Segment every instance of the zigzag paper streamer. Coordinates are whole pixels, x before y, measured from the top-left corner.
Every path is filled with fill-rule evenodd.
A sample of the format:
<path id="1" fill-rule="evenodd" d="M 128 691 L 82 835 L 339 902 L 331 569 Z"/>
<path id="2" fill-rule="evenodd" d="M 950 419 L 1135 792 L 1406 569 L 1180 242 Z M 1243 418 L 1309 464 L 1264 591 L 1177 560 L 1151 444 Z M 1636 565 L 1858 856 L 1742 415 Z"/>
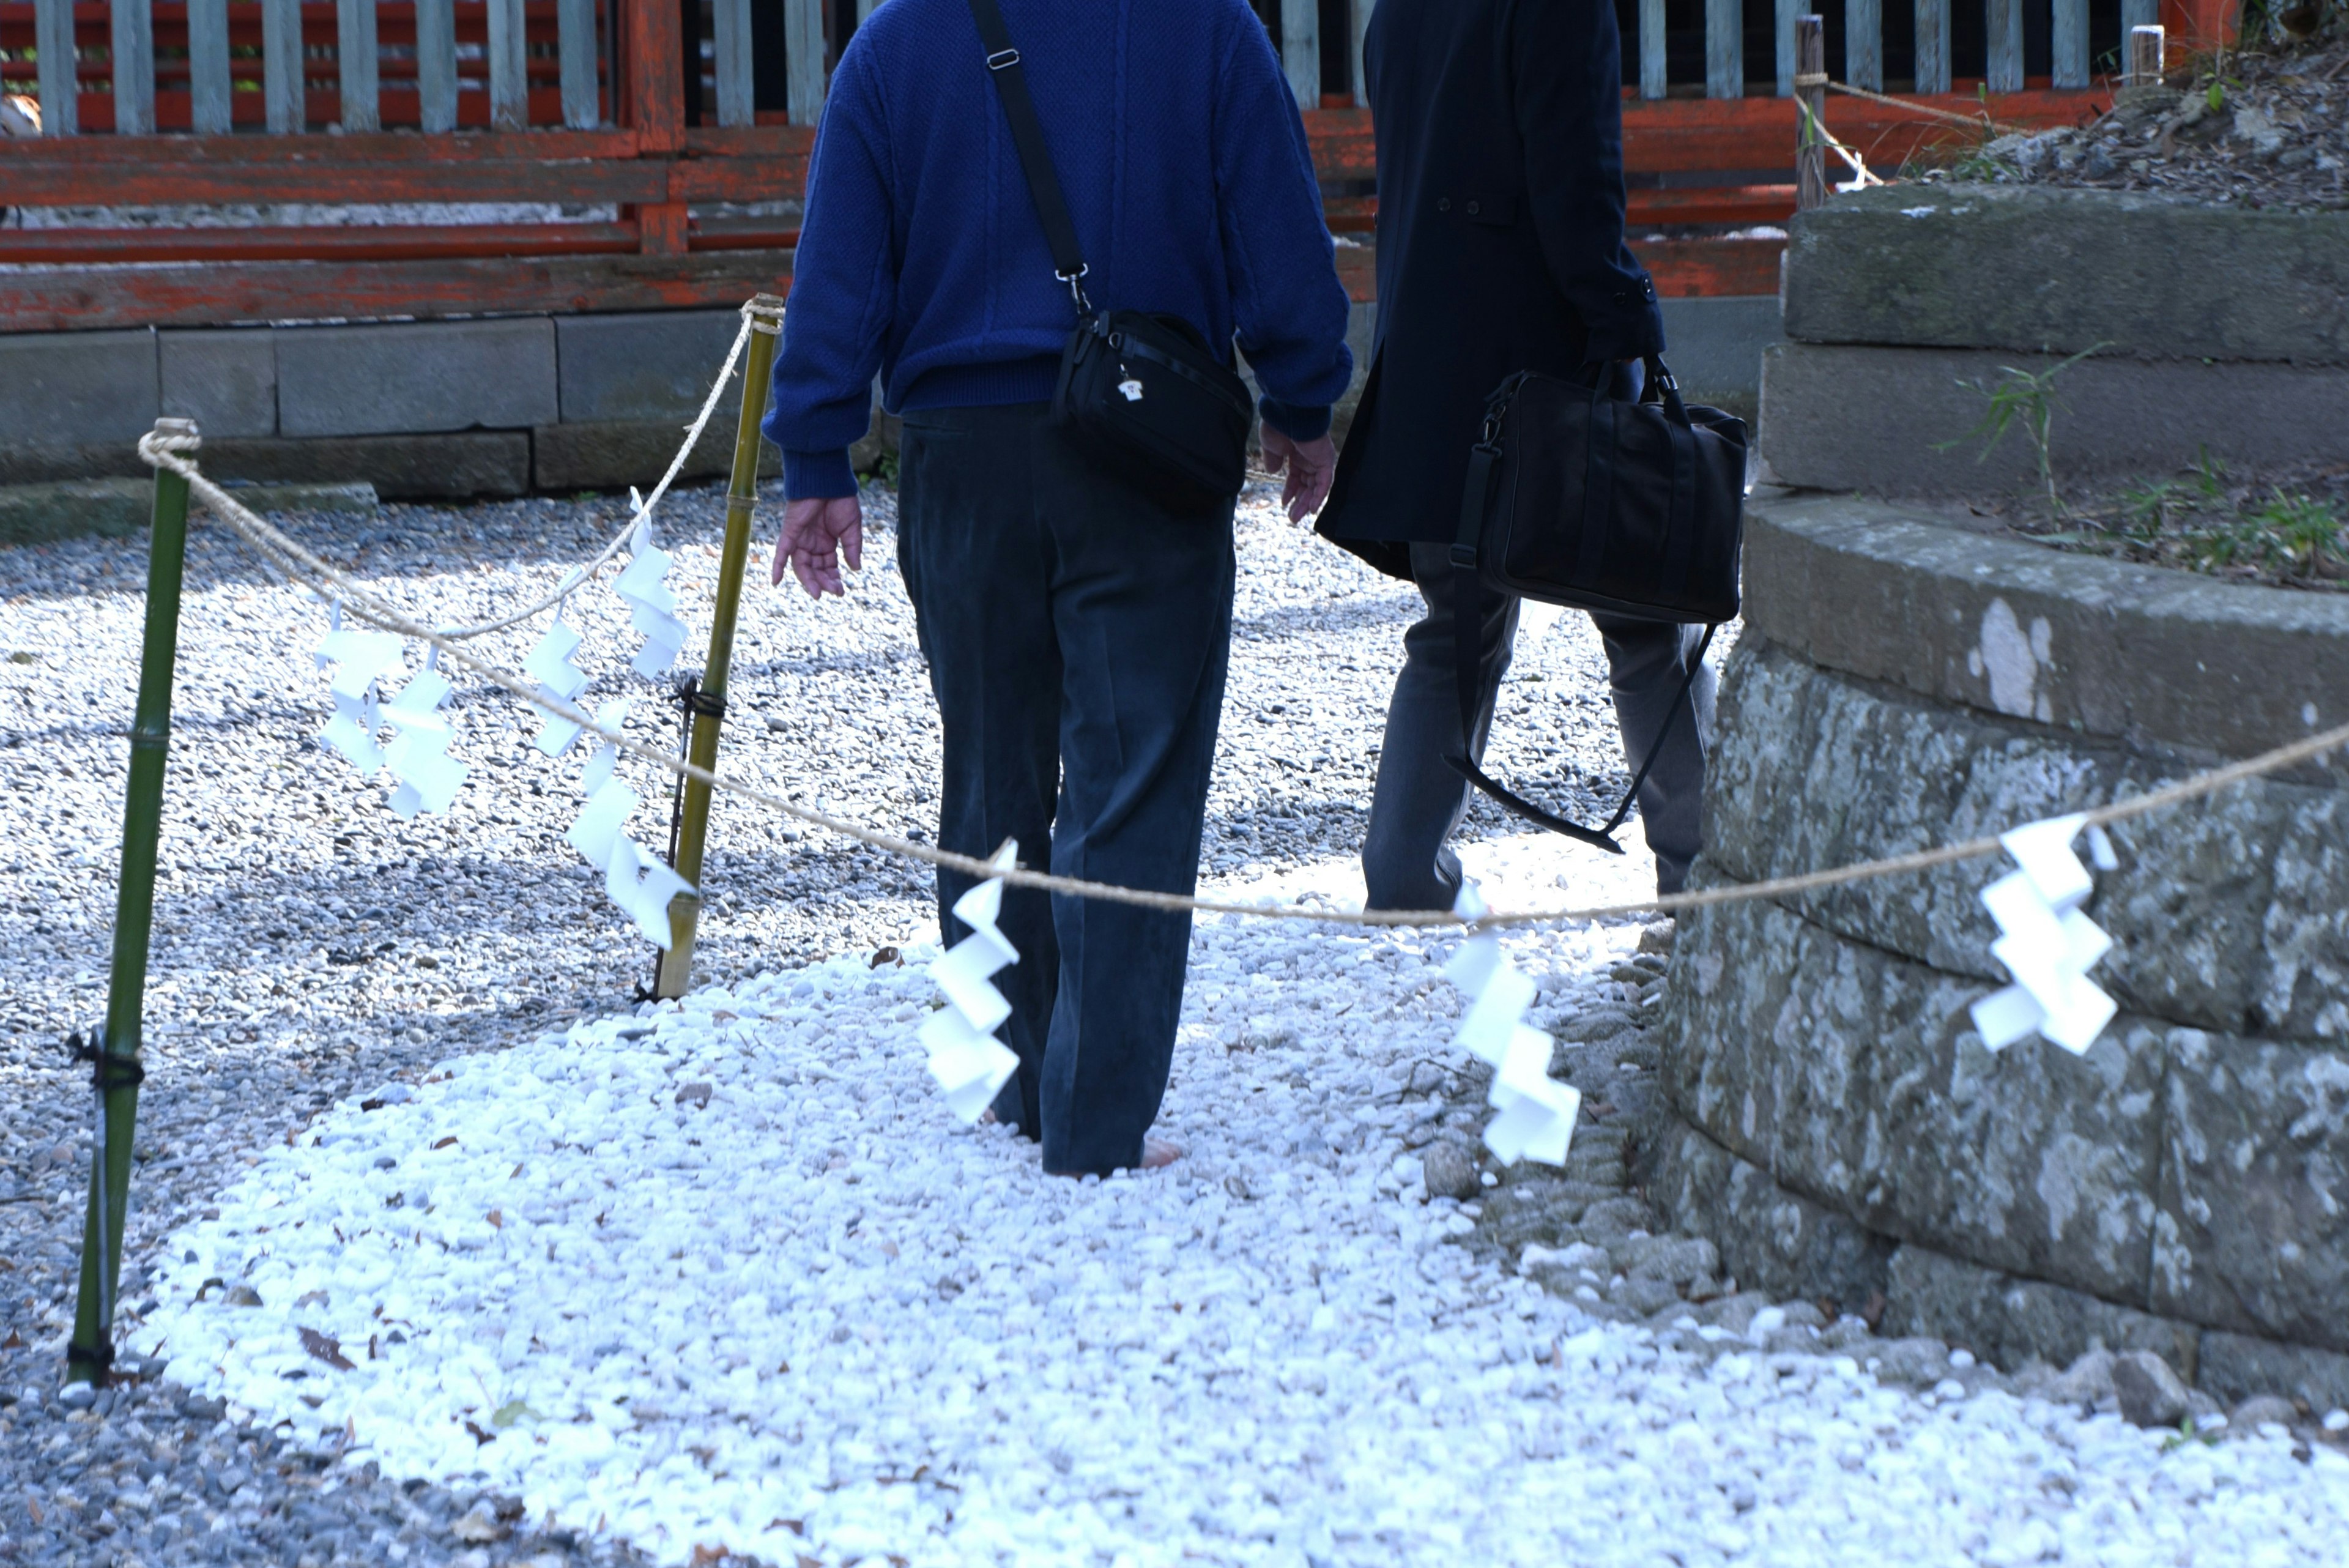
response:
<path id="1" fill-rule="evenodd" d="M 606 739 L 595 750 L 583 768 L 582 784 L 584 793 L 592 797 L 611 777 L 621 753 L 618 745 Z M 627 699 L 617 699 L 600 707 L 595 712 L 595 727 L 605 734 L 616 734 L 623 729 L 629 707 Z"/>
<path id="2" fill-rule="evenodd" d="M 693 891 L 690 884 L 623 833 L 615 836 L 605 867 L 607 896 L 635 920 L 640 932 L 664 950 L 673 945 L 668 909 L 676 896 Z"/>
<path id="3" fill-rule="evenodd" d="M 313 655 L 322 670 L 331 664 L 340 666 L 329 686 L 337 712 L 320 733 L 320 739 L 347 758 L 363 777 L 370 777 L 386 763 L 385 754 L 373 739 L 382 723 L 376 687 L 382 675 L 401 667 L 403 643 L 396 634 L 340 628 L 338 612 L 334 626 Z"/>
<path id="4" fill-rule="evenodd" d="M 1473 999 L 1455 1038 L 1458 1044 L 1495 1069 L 1487 1100 L 1499 1113 L 1485 1129 L 1485 1145 L 1506 1164 L 1526 1158 L 1552 1165 L 1564 1164 L 1578 1115 L 1580 1092 L 1547 1075 L 1554 1044 L 1550 1036 L 1522 1023 L 1537 988 L 1503 952 L 1497 935 L 1485 933 L 1471 936 L 1445 965 L 1445 974 Z M 1474 887 L 1464 883 L 1454 911 L 1471 922 L 1489 912 Z"/>
<path id="5" fill-rule="evenodd" d="M 928 973 L 946 994 L 948 1005 L 933 1012 L 917 1034 L 928 1053 L 928 1070 L 943 1090 L 949 1109 L 965 1123 L 976 1122 L 1019 1064 L 1017 1056 L 993 1035 L 1009 1016 L 1010 1003 L 991 982 L 991 975 L 1019 959 L 1016 950 L 998 928 L 1004 882 L 998 877 L 972 888 L 958 898 L 952 911 L 972 932 L 928 967 Z M 1007 841 L 990 860 L 999 869 L 1017 866 L 1017 842 Z"/>
<path id="6" fill-rule="evenodd" d="M 2085 975 L 2112 948 L 2111 939 L 2078 908 L 2094 889 L 2093 878 L 2070 846 L 2086 820 L 2079 814 L 2024 826 L 2000 836 L 2020 869 L 1991 884 L 1979 897 L 2002 932 L 1991 950 L 2017 982 L 1973 1003 L 1970 1013 L 1987 1050 L 1998 1052 L 2034 1032 L 2074 1054 L 2085 1054 L 2114 1016 L 2117 1004 Z M 2091 852 L 2100 868 L 2113 869 L 2118 862 L 2100 828 L 2088 828 Z"/>
<path id="7" fill-rule="evenodd" d="M 615 579 L 614 591 L 632 606 L 631 625 L 647 639 L 630 666 L 642 676 L 656 677 L 670 667 L 687 638 L 687 628 L 674 615 L 676 597 L 662 582 L 674 561 L 669 555 L 652 546 L 649 520 L 639 521 L 633 541 L 633 562 Z"/>
<path id="8" fill-rule="evenodd" d="M 606 895 L 628 915 L 647 938 L 664 950 L 672 945 L 667 907 L 678 895 L 693 891 L 693 886 L 636 844 L 625 833 L 625 822 L 641 802 L 636 792 L 611 775 L 611 763 L 603 764 L 603 782 L 592 792 L 582 813 L 566 834 L 566 840 L 592 865 L 605 872 Z M 604 755 L 600 751 L 587 764 L 592 771 Z M 598 715 L 598 724 L 605 723 L 610 706 Z"/>
<path id="9" fill-rule="evenodd" d="M 565 703 L 574 702 L 591 679 L 568 662 L 582 642 L 581 635 L 558 619 L 549 627 L 524 663 L 523 671 L 540 683 L 541 696 Z M 533 745 L 549 757 L 563 756 L 582 732 L 580 724 L 549 714 Z"/>
<path id="10" fill-rule="evenodd" d="M 382 750 L 386 765 L 401 782 L 388 804 L 395 815 L 405 819 L 422 812 L 435 815 L 448 809 L 471 770 L 445 754 L 453 737 L 447 721 L 437 711 L 453 691 L 448 680 L 429 667 L 409 682 L 381 711 L 381 716 L 401 732 Z"/>

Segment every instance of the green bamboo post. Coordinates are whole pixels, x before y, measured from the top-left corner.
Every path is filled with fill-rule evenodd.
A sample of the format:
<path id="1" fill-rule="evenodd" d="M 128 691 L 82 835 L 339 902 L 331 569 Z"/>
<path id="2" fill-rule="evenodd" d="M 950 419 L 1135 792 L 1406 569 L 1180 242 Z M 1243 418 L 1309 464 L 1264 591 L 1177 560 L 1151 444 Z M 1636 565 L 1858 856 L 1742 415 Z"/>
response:
<path id="1" fill-rule="evenodd" d="M 749 303 L 752 328 L 748 346 L 709 649 L 692 715 L 688 760 L 698 769 L 715 771 L 735 631 L 750 542 L 763 415 L 785 302 L 761 294 Z M 696 890 L 678 896 L 670 905 L 671 945 L 657 960 L 654 995 L 662 999 L 682 996 L 689 987 L 711 797 L 709 784 L 688 778 L 683 786 L 674 870 Z"/>
<path id="2" fill-rule="evenodd" d="M 155 473 L 148 599 L 140 675 L 132 731 L 108 1011 L 102 1033 L 94 1047 L 98 1106 L 75 1326 L 68 1351 L 67 1379 L 104 1386 L 112 1360 L 112 1327 L 125 1228 L 141 1067 L 142 1003 L 150 950 L 175 653 L 182 588 L 189 492 L 185 478 L 161 468 Z M 193 421 L 159 419 L 156 431 L 192 438 L 198 433 Z"/>

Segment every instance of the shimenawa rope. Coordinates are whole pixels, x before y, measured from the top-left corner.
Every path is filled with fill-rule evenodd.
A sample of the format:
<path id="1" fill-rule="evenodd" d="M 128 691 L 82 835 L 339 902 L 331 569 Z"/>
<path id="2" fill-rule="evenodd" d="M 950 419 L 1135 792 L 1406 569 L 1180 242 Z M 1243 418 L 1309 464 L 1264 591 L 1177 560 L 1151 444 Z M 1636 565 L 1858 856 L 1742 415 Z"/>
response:
<path id="1" fill-rule="evenodd" d="M 453 662 L 645 762 L 876 848 L 980 878 L 999 877 L 1011 885 L 1175 912 L 1210 913 L 1378 927 L 1467 927 L 1483 929 L 1685 910 L 1776 898 L 1996 855 L 2004 847 L 1994 835 L 1953 845 L 1795 876 L 1622 904 L 1493 914 L 1470 921 L 1448 910 L 1353 912 L 1216 900 L 1123 887 L 1019 868 L 1006 871 L 983 859 L 911 842 L 725 779 L 667 753 L 603 729 L 584 711 L 542 695 L 535 685 L 470 656 L 448 639 L 402 614 L 254 514 L 181 454 L 201 447 L 200 438 L 157 430 L 140 438 L 138 452 L 148 463 L 178 473 L 231 530 L 292 577 L 331 587 L 355 618 L 429 645 Z M 2084 814 L 2085 826 L 2108 826 L 2191 801 L 2242 781 L 2314 760 L 2349 743 L 2349 723 L 2282 747 Z"/>

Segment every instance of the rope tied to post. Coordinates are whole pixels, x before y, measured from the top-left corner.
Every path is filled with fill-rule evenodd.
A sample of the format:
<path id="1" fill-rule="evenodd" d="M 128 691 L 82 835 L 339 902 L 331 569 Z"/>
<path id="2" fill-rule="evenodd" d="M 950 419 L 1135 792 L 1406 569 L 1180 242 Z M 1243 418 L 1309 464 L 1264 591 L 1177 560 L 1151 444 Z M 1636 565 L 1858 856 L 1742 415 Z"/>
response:
<path id="1" fill-rule="evenodd" d="M 596 737 L 623 754 L 876 849 L 984 879 L 999 878 L 1012 886 L 1172 912 L 1305 920 L 1361 927 L 1502 929 L 1685 911 L 1789 896 L 1999 855 L 2005 847 L 1996 835 L 1839 867 L 1619 904 L 1464 916 L 1452 910 L 1343 910 L 1249 903 L 1160 892 L 1015 867 L 911 841 L 730 780 L 597 724 L 592 716 L 570 703 L 548 697 L 533 682 L 470 655 L 455 642 L 400 612 L 249 510 L 183 456 L 202 444 L 194 434 L 164 430 L 160 424 L 138 442 L 143 461 L 182 476 L 213 515 L 266 560 L 323 598 L 342 597 L 347 615 L 437 649 L 449 661 Z M 2241 782 L 2315 761 L 2349 744 L 2348 723 L 2081 815 L 2083 826 L 2109 826 L 2182 805 Z"/>

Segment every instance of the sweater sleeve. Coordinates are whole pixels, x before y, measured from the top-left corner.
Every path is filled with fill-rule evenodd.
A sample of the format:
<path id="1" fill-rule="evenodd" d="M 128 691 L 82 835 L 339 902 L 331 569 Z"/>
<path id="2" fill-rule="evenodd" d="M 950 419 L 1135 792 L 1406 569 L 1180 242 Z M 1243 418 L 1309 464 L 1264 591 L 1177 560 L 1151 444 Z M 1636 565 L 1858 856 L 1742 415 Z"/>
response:
<path id="1" fill-rule="evenodd" d="M 897 270 L 884 121 L 864 53 L 852 43 L 833 78 L 811 160 L 802 227 L 774 371 L 772 404 L 761 429 L 783 453 L 785 493 L 792 499 L 853 495 L 857 486 L 846 450 L 870 428 L 873 381 L 879 369 Z"/>
<path id="2" fill-rule="evenodd" d="M 1663 332 L 1653 286 L 1625 244 L 1626 199 L 1623 175 L 1620 42 L 1615 9 L 1604 0 L 1517 0 L 1507 42 L 1517 124 L 1525 148 L 1527 198 L 1551 276 L 1589 329 L 1588 354 L 1592 360 L 1631 358 L 1663 349 Z"/>
<path id="3" fill-rule="evenodd" d="M 1216 198 L 1239 346 L 1263 390 L 1262 413 L 1267 422 L 1295 440 L 1314 440 L 1329 431 L 1331 407 L 1351 383 L 1352 359 L 1345 340 L 1351 307 L 1335 271 L 1333 244 L 1324 224 L 1319 186 L 1299 110 L 1262 24 L 1243 5 L 1228 7 L 1237 23 L 1215 112 Z"/>

